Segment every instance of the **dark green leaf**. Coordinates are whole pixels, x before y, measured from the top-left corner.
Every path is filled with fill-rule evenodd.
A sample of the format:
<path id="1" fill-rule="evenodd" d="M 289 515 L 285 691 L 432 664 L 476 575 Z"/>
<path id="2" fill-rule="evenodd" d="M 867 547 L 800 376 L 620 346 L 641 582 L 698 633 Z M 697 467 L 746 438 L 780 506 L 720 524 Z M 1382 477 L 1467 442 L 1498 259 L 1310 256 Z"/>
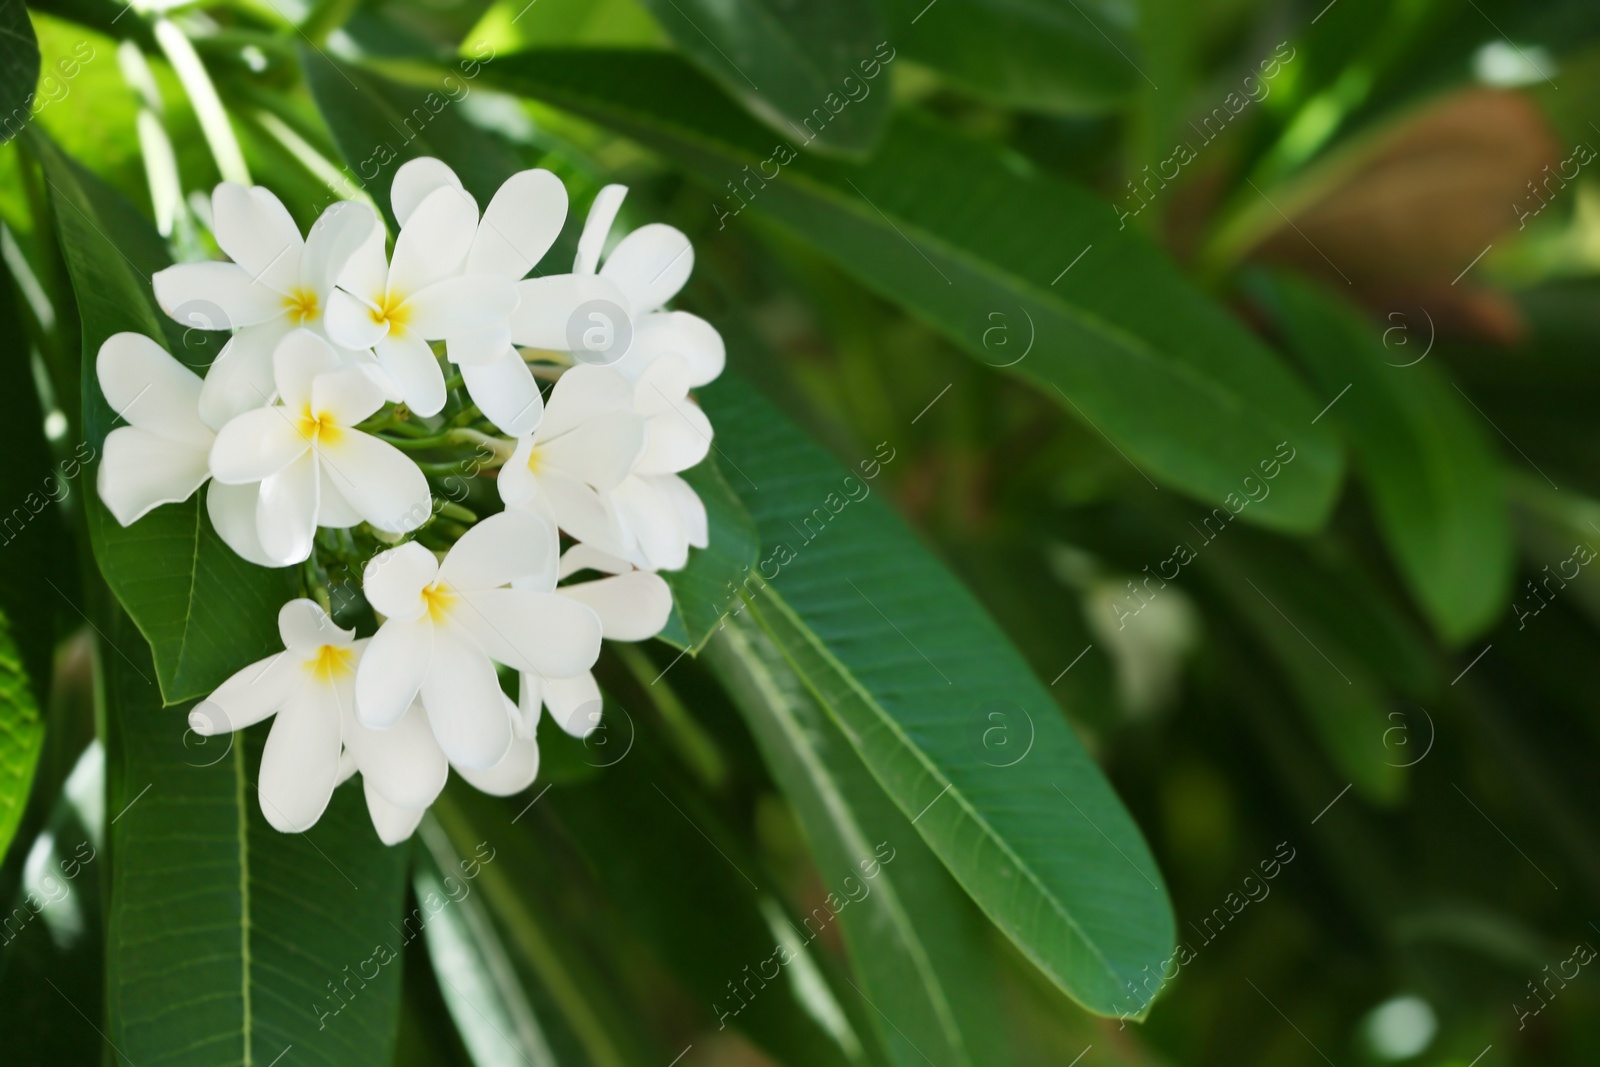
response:
<path id="1" fill-rule="evenodd" d="M 740 587 L 784 654 L 834 718 L 878 782 L 976 902 L 1037 966 L 1084 1006 L 1101 1014 L 1140 1011 L 1123 984 L 1167 956 L 1173 940 L 1173 920 L 1161 876 L 1137 827 L 1076 740 L 1049 694 L 970 594 L 924 549 L 881 499 L 855 493 L 871 483 L 846 472 L 731 373 L 702 394 L 725 451 L 737 457 L 756 488 L 739 492 L 758 525 L 769 584 L 749 580 Z M 983 744 L 994 714 L 1032 737 L 1025 756 L 1006 765 Z"/>
<path id="2" fill-rule="evenodd" d="M 153 649 L 156 677 L 167 702 L 174 703 L 206 694 L 245 664 L 280 648 L 275 621 L 278 608 L 295 594 L 291 570 L 267 570 L 244 561 L 219 539 L 205 514 L 201 491 L 187 502 L 162 506 L 127 528 L 121 527 L 90 491 L 83 494 L 92 545 L 105 578 Z M 104 339 L 124 329 L 148 335 L 185 359 L 181 328 L 167 320 L 154 303 L 149 276 L 169 263 L 155 231 L 131 206 L 34 132 L 28 142 L 40 159 L 49 185 L 61 249 L 74 286 L 81 318 L 83 342 L 82 369 L 85 438 L 96 456 L 116 417 L 100 391 L 94 370 L 97 353 Z"/>
<path id="3" fill-rule="evenodd" d="M 1190 285 L 1170 262 L 1131 229 L 1119 229 L 1115 209 L 1078 188 L 1021 170 L 1016 162 L 927 118 L 908 117 L 894 123 L 869 164 L 856 166 L 801 157 L 743 116 L 707 82 L 673 57 L 644 53 L 528 53 L 499 60 L 485 75 L 509 88 L 586 114 L 672 157 L 719 193 L 708 207 L 726 227 L 748 204 L 777 220 L 874 290 L 925 319 L 990 367 L 1009 367 L 1108 439 L 1136 469 L 1129 479 L 1155 478 L 1211 504 L 1224 502 L 1286 440 L 1299 453 L 1295 472 L 1265 502 L 1244 509 L 1246 519 L 1279 529 L 1308 530 L 1320 526 L 1332 505 L 1342 472 L 1342 455 L 1324 428 L 1312 424 L 1318 406 L 1271 351 Z"/>
<path id="4" fill-rule="evenodd" d="M 4 615 L 0 615 L 0 860 L 4 859 L 25 809 L 43 743 L 44 728 L 39 709 L 16 643 L 12 636 L 12 624 Z"/>
<path id="5" fill-rule="evenodd" d="M 406 848 L 382 846 L 370 824 L 359 785 L 343 785 L 316 826 L 307 834 L 283 834 L 271 828 L 261 813 L 255 785 L 266 728 L 200 740 L 185 730 L 186 708 L 165 708 L 152 681 L 152 663 L 137 634 L 120 613 L 109 625 L 102 648 L 111 736 L 108 759 L 113 867 L 108 925 L 107 974 L 108 1037 L 126 1060 L 139 1065 L 270 1064 L 291 1046 L 296 1063 L 385 1067 L 391 1062 L 400 1000 L 399 922 L 405 884 Z"/>
<path id="6" fill-rule="evenodd" d="M 1262 279 L 1257 290 L 1275 313 L 1295 352 L 1303 358 L 1329 400 L 1339 397 L 1328 415 L 1349 437 L 1381 529 L 1404 579 L 1427 618 L 1444 639 L 1457 644 L 1483 631 L 1507 610 L 1513 558 L 1502 471 L 1487 438 L 1486 421 L 1469 407 L 1471 400 L 1420 359 L 1420 336 L 1402 348 L 1389 349 L 1357 311 L 1291 278 Z"/>
<path id="7" fill-rule="evenodd" d="M 1007 1062 L 993 998 L 998 977 L 986 938 L 988 925 L 864 767 L 844 735 L 811 696 L 766 634 L 750 620 L 735 618 L 707 648 L 712 666 L 738 703 L 772 773 L 796 809 L 829 896 L 826 905 L 806 917 L 805 928 L 820 933 L 835 907 L 859 987 L 839 994 L 864 1000 L 864 1013 L 892 1062 L 907 1067 L 928 1063 L 993 1067 Z"/>
<path id="8" fill-rule="evenodd" d="M 14 137 L 32 116 L 35 86 L 38 81 L 40 69 L 40 53 L 26 5 L 20 0 L 0 0 L 0 111 L 5 117 L 0 123 L 0 144 Z"/>
<path id="9" fill-rule="evenodd" d="M 1046 0 L 887 0 L 887 14 L 896 44 L 911 58 L 1000 103 L 1053 112 L 1070 112 L 1112 105 L 1127 97 L 1143 79 L 1137 45 L 1130 30 L 1134 12 L 1128 4 L 1083 1 L 1070 5 Z"/>
<path id="10" fill-rule="evenodd" d="M 853 0 L 812 0 L 802 6 L 778 0 L 754 0 L 733 4 L 707 0 L 643 0 L 685 55 L 751 111 L 783 135 L 815 140 L 817 148 L 856 153 L 872 148 L 889 114 L 888 84 L 873 85 L 866 72 L 881 73 L 881 61 L 894 55 L 874 5 Z"/>

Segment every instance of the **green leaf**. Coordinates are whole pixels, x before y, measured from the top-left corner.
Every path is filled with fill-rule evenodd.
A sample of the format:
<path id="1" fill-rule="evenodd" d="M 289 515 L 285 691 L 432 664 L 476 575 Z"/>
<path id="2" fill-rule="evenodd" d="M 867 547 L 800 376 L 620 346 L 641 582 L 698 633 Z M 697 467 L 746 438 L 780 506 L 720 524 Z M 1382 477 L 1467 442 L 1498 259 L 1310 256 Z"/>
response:
<path id="1" fill-rule="evenodd" d="M 840 1063 L 845 1057 L 826 1028 L 800 1007 L 809 994 L 799 966 L 761 967 L 776 954 L 780 939 L 771 917 L 789 915 L 776 901 L 769 876 L 719 813 L 712 797 L 692 786 L 661 757 L 664 739 L 635 705 L 633 717 L 618 703 L 607 704 L 604 723 L 614 738 L 603 748 L 591 739 L 584 744 L 587 760 L 605 765 L 588 781 L 561 785 L 538 804 L 542 818 L 528 828 L 529 848 L 552 852 L 558 840 L 570 841 L 596 882 L 590 893 L 610 904 L 617 924 L 634 933 L 719 1027 L 736 1028 L 789 1067 Z M 551 748 L 573 744 L 547 729 L 542 741 Z M 625 757 L 609 748 L 613 744 L 631 744 Z M 606 922 L 610 942 L 621 941 Z M 821 953 L 806 953 L 813 963 Z"/>
<path id="2" fill-rule="evenodd" d="M 309 834 L 280 834 L 262 816 L 255 786 L 266 729 L 199 740 L 184 729 L 187 709 L 164 708 L 151 676 L 151 660 L 120 612 L 108 625 L 101 650 L 107 681 L 112 870 L 106 961 L 108 1038 L 127 1061 L 142 1065 L 270 1064 L 292 1045 L 295 1063 L 387 1067 L 393 1056 L 400 995 L 399 924 L 408 850 L 382 846 L 371 827 L 359 785 L 345 784 Z"/>
<path id="3" fill-rule="evenodd" d="M 373 199 L 394 231 L 399 230 L 390 204 L 390 188 L 395 172 L 409 159 L 431 156 L 448 161 L 481 208 L 486 207 L 502 183 L 524 166 L 507 143 L 465 121 L 457 103 L 470 92 L 466 77 L 475 77 L 483 64 L 461 59 L 462 76 L 453 76 L 453 92 L 404 85 L 347 64 L 338 63 L 318 51 L 302 45 L 300 53 L 307 85 L 345 162 L 344 175 Z"/>
<path id="4" fill-rule="evenodd" d="M 480 898 L 471 894 L 471 880 L 482 867 L 477 860 L 463 860 L 433 817 L 427 817 L 420 829 L 419 863 L 414 878 L 416 898 L 429 908 L 438 901 L 438 911 L 423 929 L 442 996 L 462 1038 L 476 1063 L 487 1065 L 523 1061 L 533 1067 L 552 1067 L 557 1061 Z"/>
<path id="5" fill-rule="evenodd" d="M 999 1065 L 1006 1062 L 993 994 L 998 977 L 985 937 L 988 925 L 867 771 L 841 731 L 814 700 L 766 634 L 749 619 L 733 619 L 707 648 L 711 665 L 738 704 L 772 774 L 794 806 L 837 914 L 859 988 L 840 995 L 860 998 L 881 1045 L 895 1064 Z"/>
<path id="6" fill-rule="evenodd" d="M 1130 31 L 1134 13 L 1127 4 L 1080 1 L 1070 6 L 1047 0 L 935 0 L 887 0 L 887 19 L 893 28 L 892 39 L 911 59 L 931 67 L 977 93 L 999 103 L 1050 112 L 1067 113 L 1111 106 L 1126 98 L 1143 80 L 1138 46 Z"/>
<path id="7" fill-rule="evenodd" d="M 0 0 L 0 113 L 6 117 L 0 124 L 0 143 L 10 140 L 32 116 L 35 87 L 40 74 L 40 53 L 26 5 L 20 0 Z"/>
<path id="8" fill-rule="evenodd" d="M 1131 465 L 1130 480 L 1157 479 L 1208 503 L 1223 503 L 1286 440 L 1299 452 L 1295 476 L 1244 516 L 1267 527 L 1303 531 L 1320 527 L 1332 506 L 1342 471 L 1342 455 L 1326 429 L 1311 423 L 1319 407 L 1273 353 L 1184 279 L 1173 264 L 1132 229 L 1119 229 L 1114 208 L 1073 186 L 1026 171 L 1015 161 L 930 119 L 909 115 L 893 123 L 870 163 L 857 166 L 799 156 L 741 114 L 707 82 L 673 57 L 644 53 L 530 53 L 502 58 L 484 74 L 506 88 L 581 112 L 665 153 L 718 192 L 709 208 L 725 228 L 746 205 L 778 221 L 865 285 L 924 319 L 982 362 L 1018 374 L 1110 441 Z"/>
<path id="9" fill-rule="evenodd" d="M 818 149 L 862 153 L 873 147 L 889 114 L 889 89 L 886 83 L 873 84 L 866 71 L 881 74 L 882 61 L 895 55 L 874 5 L 853 0 L 812 0 L 802 6 L 778 0 L 754 0 L 733 4 L 710 0 L 643 0 L 645 4 L 687 57 L 749 110 L 785 136 L 814 140 Z"/>
<path id="10" fill-rule="evenodd" d="M 691 550 L 688 563 L 682 570 L 661 572 L 673 593 L 674 609 L 660 637 L 675 647 L 696 652 L 727 611 L 736 604 L 735 586 L 756 562 L 759 545 L 753 521 L 728 483 L 713 456 L 682 474 L 706 505 L 708 524 L 708 548 Z"/>
<path id="11" fill-rule="evenodd" d="M 4 858 L 26 807 L 35 771 L 43 745 L 44 728 L 41 715 L 7 617 L 0 613 L 0 861 Z"/>
<path id="12" fill-rule="evenodd" d="M 516 820 L 538 816 L 541 792 L 514 806 L 476 791 L 455 780 L 431 810 L 460 854 L 489 852 L 472 887 L 494 919 L 497 936 L 509 950 L 558 1061 L 612 1067 L 645 1062 L 656 1052 L 637 1024 L 643 1007 L 630 1003 L 619 975 L 602 973 L 611 944 L 610 930 L 584 931 L 577 915 L 588 915 L 588 899 L 575 899 L 572 875 L 557 864 L 551 849 L 538 847 L 535 838 Z"/>
<path id="13" fill-rule="evenodd" d="M 729 373 L 701 395 L 727 453 L 739 456 L 756 489 L 739 490 L 762 535 L 762 576 L 740 587 L 762 624 L 844 733 L 878 782 L 972 898 L 1033 962 L 1079 1003 L 1100 1014 L 1139 1011 L 1124 984 L 1169 955 L 1174 922 L 1159 872 L 1134 822 L 1074 737 L 1050 695 L 971 595 L 929 554 L 871 488 L 868 460 L 859 464 L 862 479 L 849 474 L 734 375 Z M 1026 756 L 1003 767 L 983 743 L 995 712 L 1032 734 Z"/>
<path id="14" fill-rule="evenodd" d="M 1306 284 L 1287 278 L 1258 277 L 1254 288 L 1276 316 L 1293 350 L 1303 359 L 1332 404 L 1327 416 L 1347 434 L 1373 505 L 1379 527 L 1409 589 L 1435 630 L 1447 641 L 1458 644 L 1484 631 L 1507 610 L 1514 562 L 1502 471 L 1485 432 L 1486 420 L 1468 407 L 1472 400 L 1420 358 L 1420 336 L 1401 348 L 1388 349 L 1360 313 Z"/>
<path id="15" fill-rule="evenodd" d="M 161 506 L 128 528 L 121 527 L 91 491 L 83 494 L 92 547 L 106 580 L 151 646 L 162 695 L 169 704 L 206 694 L 246 663 L 281 648 L 275 623 L 278 608 L 295 594 L 293 571 L 264 569 L 244 561 L 220 540 L 205 513 L 200 492 L 186 502 Z M 150 224 L 126 202 L 32 130 L 28 143 L 41 161 L 49 185 L 59 240 L 80 312 L 83 339 L 82 370 L 85 439 L 97 457 L 116 417 L 99 389 L 94 367 L 99 347 L 112 333 L 127 330 L 151 336 L 184 361 L 183 330 L 161 313 L 154 302 L 149 276 L 169 264 L 166 253 Z"/>

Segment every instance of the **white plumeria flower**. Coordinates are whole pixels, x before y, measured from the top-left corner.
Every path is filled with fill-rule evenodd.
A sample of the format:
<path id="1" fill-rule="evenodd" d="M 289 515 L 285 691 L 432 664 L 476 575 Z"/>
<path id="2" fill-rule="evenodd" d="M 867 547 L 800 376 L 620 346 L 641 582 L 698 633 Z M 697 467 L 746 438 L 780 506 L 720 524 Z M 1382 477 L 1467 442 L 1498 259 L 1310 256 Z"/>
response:
<path id="1" fill-rule="evenodd" d="M 419 415 L 430 416 L 442 410 L 446 397 L 444 376 L 428 341 L 480 335 L 506 320 L 518 299 L 509 279 L 494 273 L 462 274 L 478 230 L 478 210 L 472 198 L 459 188 L 448 186 L 435 189 L 414 204 L 395 196 L 396 216 L 405 219 L 395 242 L 392 260 L 385 260 L 383 231 L 375 228 L 349 259 L 327 304 L 327 334 L 336 344 L 355 349 L 373 348 L 378 362 L 407 405 Z"/>
<path id="2" fill-rule="evenodd" d="M 409 838 L 446 784 L 450 764 L 434 737 L 421 703 L 417 700 L 394 726 L 385 730 L 369 730 L 351 715 L 345 719 L 346 773 L 360 771 L 370 818 L 381 840 L 391 846 Z M 527 788 L 537 776 L 540 755 L 531 733 L 516 721 L 510 748 L 497 764 L 485 771 L 455 766 L 456 772 L 472 786 L 491 795 L 510 796 Z M 520 719 L 509 698 L 502 696 L 507 716 Z"/>
<path id="3" fill-rule="evenodd" d="M 501 185 L 483 213 L 461 269 L 466 275 L 490 275 L 514 283 L 532 271 L 560 234 L 568 206 L 566 190 L 558 178 L 545 169 L 519 171 Z M 485 416 L 509 436 L 519 436 L 532 430 L 541 419 L 543 403 L 539 388 L 520 353 L 513 347 L 508 317 L 468 333 L 452 334 L 446 338 L 447 359 L 459 366 L 468 393 Z M 470 200 L 454 170 L 435 158 L 424 157 L 408 161 L 396 173 L 391 194 L 396 216 L 403 227 L 419 205 L 438 189 L 451 188 Z"/>
<path id="4" fill-rule="evenodd" d="M 646 420 L 646 444 L 628 475 L 612 491 L 608 499 L 624 532 L 625 549 L 621 554 L 636 565 L 649 570 L 677 570 L 686 565 L 689 547 L 708 547 L 708 521 L 702 500 L 678 474 L 702 462 L 712 446 L 712 425 L 697 403 L 688 397 L 689 371 L 682 357 L 669 353 L 649 363 L 634 387 L 634 411 Z"/>
<path id="5" fill-rule="evenodd" d="M 167 314 L 186 326 L 209 330 L 237 329 L 209 369 L 200 398 L 201 415 L 214 427 L 243 412 L 269 403 L 274 392 L 272 356 L 279 341 L 296 327 L 322 332 L 325 312 L 336 278 L 349 258 L 370 234 L 382 231 L 369 207 L 355 202 L 330 204 L 304 241 L 284 205 L 268 189 L 224 182 L 213 192 L 213 229 L 218 244 L 233 261 L 179 264 L 157 272 L 152 280 L 157 302 Z M 357 352 L 346 352 L 347 359 L 361 358 Z"/>
<path id="6" fill-rule="evenodd" d="M 392 445 L 354 427 L 383 406 L 383 388 L 369 369 L 343 364 L 329 344 L 307 330 L 297 330 L 284 337 L 274 355 L 275 389 L 283 403 L 246 412 L 224 425 L 211 448 L 210 467 L 216 482 L 232 485 L 261 484 L 255 510 L 255 524 L 265 555 L 283 566 L 309 558 L 316 526 L 347 527 L 365 521 L 387 533 L 400 533 L 419 527 L 431 514 L 431 498 L 425 477 L 414 462 Z"/>
<path id="7" fill-rule="evenodd" d="M 542 421 L 534 432 L 519 439 L 511 457 L 502 468 L 496 483 L 507 507 L 537 512 L 578 540 L 615 555 L 625 555 L 628 541 L 610 499 L 611 492 L 629 476 L 645 447 L 645 419 L 633 410 L 634 390 L 626 378 L 610 368 L 580 365 L 569 368 L 555 385 Z"/>
<path id="8" fill-rule="evenodd" d="M 303 832 L 319 821 L 341 776 L 341 744 L 347 741 L 345 725 L 354 701 L 357 665 L 366 642 L 354 640 L 354 632 L 338 628 L 320 606 L 305 598 L 288 602 L 279 612 L 278 624 L 285 651 L 252 664 L 234 674 L 189 714 L 189 727 L 204 737 L 239 730 L 276 714 L 262 757 L 258 787 L 261 810 L 273 828 L 285 832 Z"/>
<path id="9" fill-rule="evenodd" d="M 619 311 L 623 322 L 605 321 L 615 312 L 603 311 L 595 321 L 614 335 L 605 342 L 608 349 L 625 329 L 632 338 L 619 358 L 599 353 L 597 358 L 635 382 L 652 360 L 673 353 L 686 361 L 690 386 L 706 385 L 720 375 L 725 363 L 725 346 L 718 332 L 707 321 L 686 312 L 663 310 L 664 304 L 679 292 L 692 272 L 695 257 L 689 239 L 677 228 L 657 223 L 645 225 L 625 236 L 600 265 L 601 253 L 627 191 L 626 186 L 610 185 L 602 189 L 589 210 L 571 274 L 528 279 L 518 283 L 519 302 L 511 318 L 512 339 L 521 346 L 572 353 L 573 313 L 593 301 L 606 301 Z"/>
<path id="10" fill-rule="evenodd" d="M 369 603 L 385 617 L 362 662 L 357 681 L 357 715 L 366 726 L 382 730 L 396 723 L 419 696 L 434 736 L 452 764 L 473 771 L 489 771 L 505 757 L 514 740 L 513 718 L 498 683 L 494 662 L 547 677 L 571 677 L 591 668 L 598 655 L 602 625 L 593 610 L 569 598 L 536 589 L 508 587 L 516 580 L 549 581 L 557 566 L 555 529 L 535 515 L 510 511 L 486 518 L 467 531 L 441 561 L 414 541 L 379 554 L 366 568 L 362 584 Z"/>
<path id="11" fill-rule="evenodd" d="M 562 555 L 559 575 L 562 579 L 588 569 L 606 576 L 560 587 L 555 592 L 592 608 L 600 619 L 604 638 L 609 640 L 640 641 L 655 637 L 666 624 L 673 606 L 670 588 L 659 574 L 634 569 L 627 561 L 578 543 Z M 527 672 L 520 673 L 519 706 L 523 728 L 532 737 L 542 706 L 566 733 L 582 739 L 599 725 L 602 697 L 598 684 L 590 670 L 568 678 L 547 678 Z"/>
<path id="12" fill-rule="evenodd" d="M 106 339 L 96 358 L 97 379 L 108 402 L 130 425 L 113 429 L 106 439 L 97 478 L 97 493 L 120 524 L 128 526 L 161 504 L 185 501 L 210 478 L 209 456 L 214 440 L 213 426 L 200 416 L 201 380 L 150 338 L 126 331 Z M 213 484 L 207 490 L 207 509 L 218 532 L 229 546 L 245 559 L 263 566 L 275 566 L 261 547 L 253 522 L 254 488 Z M 247 501 L 252 511 L 247 527 L 232 520 Z"/>

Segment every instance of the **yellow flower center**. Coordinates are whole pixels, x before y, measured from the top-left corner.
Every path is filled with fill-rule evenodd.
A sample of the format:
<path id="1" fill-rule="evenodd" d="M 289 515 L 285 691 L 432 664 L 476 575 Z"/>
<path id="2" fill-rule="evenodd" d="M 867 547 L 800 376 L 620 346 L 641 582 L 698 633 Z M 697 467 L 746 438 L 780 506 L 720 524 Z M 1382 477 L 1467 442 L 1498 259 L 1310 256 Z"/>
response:
<path id="1" fill-rule="evenodd" d="M 544 462 L 543 452 L 542 448 L 536 447 L 530 451 L 527 461 L 527 467 L 530 472 L 537 475 L 541 472 Z"/>
<path id="2" fill-rule="evenodd" d="M 442 582 L 437 581 L 422 590 L 422 597 L 426 605 L 427 614 L 435 622 L 441 621 L 448 611 L 451 605 L 458 599 L 457 595 Z"/>
<path id="3" fill-rule="evenodd" d="M 374 324 L 387 324 L 391 335 L 400 335 L 410 315 L 410 309 L 405 304 L 404 296 L 393 292 L 387 292 L 379 298 L 374 307 L 368 310 Z"/>
<path id="4" fill-rule="evenodd" d="M 316 320 L 321 312 L 317 295 L 314 291 L 299 287 L 290 289 L 283 299 L 285 314 L 298 325 L 305 325 Z"/>
<path id="5" fill-rule="evenodd" d="M 324 412 L 314 413 L 309 403 L 302 410 L 298 423 L 298 429 L 302 436 L 314 444 L 330 445 L 337 442 L 343 431 L 331 415 Z"/>
<path id="6" fill-rule="evenodd" d="M 307 670 L 317 679 L 326 682 L 347 676 L 353 672 L 354 652 L 351 648 L 331 645 L 321 645 L 311 659 L 306 662 Z"/>

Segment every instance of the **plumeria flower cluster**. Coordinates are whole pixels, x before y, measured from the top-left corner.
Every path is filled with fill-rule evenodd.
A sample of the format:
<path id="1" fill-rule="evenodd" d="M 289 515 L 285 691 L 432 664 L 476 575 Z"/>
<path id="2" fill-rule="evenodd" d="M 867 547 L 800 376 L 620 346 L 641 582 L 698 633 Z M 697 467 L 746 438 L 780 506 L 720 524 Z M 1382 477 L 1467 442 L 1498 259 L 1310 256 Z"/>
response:
<path id="1" fill-rule="evenodd" d="M 662 571 L 679 569 L 709 539 L 704 505 L 682 475 L 710 451 L 713 427 L 690 393 L 721 373 L 726 354 L 716 329 L 694 315 L 665 308 L 690 276 L 694 251 L 681 231 L 652 223 L 623 236 L 601 260 L 626 189 L 610 185 L 599 192 L 583 228 L 571 274 L 533 274 L 566 223 L 567 191 L 551 172 L 528 169 L 506 180 L 483 211 L 449 166 L 418 158 L 398 170 L 391 191 L 395 238 L 365 203 L 334 203 L 303 238 L 284 205 L 267 189 L 224 183 L 213 193 L 213 235 L 229 261 L 177 264 L 152 278 L 159 306 L 184 326 L 229 332 L 202 379 L 148 336 L 115 334 L 98 351 L 97 380 L 122 424 L 108 435 L 97 483 L 100 498 L 122 526 L 202 490 L 213 529 L 236 554 L 263 567 L 298 567 L 308 594 L 280 609 L 282 652 L 242 668 L 190 713 L 190 729 L 209 737 L 273 718 L 258 782 L 262 812 L 277 830 L 300 833 L 317 822 L 338 785 L 359 771 L 372 823 L 386 844 L 409 838 L 453 771 L 479 790 L 506 795 L 525 789 L 538 773 L 537 723 L 545 710 L 563 731 L 581 738 L 598 725 L 603 700 L 592 672 L 603 640 L 645 641 L 665 627 L 673 605 Z M 334 620 L 331 574 L 360 571 L 370 637 Z M 444 493 L 466 469 L 464 450 L 494 458 L 471 469 L 496 485 L 482 493 Z"/>

